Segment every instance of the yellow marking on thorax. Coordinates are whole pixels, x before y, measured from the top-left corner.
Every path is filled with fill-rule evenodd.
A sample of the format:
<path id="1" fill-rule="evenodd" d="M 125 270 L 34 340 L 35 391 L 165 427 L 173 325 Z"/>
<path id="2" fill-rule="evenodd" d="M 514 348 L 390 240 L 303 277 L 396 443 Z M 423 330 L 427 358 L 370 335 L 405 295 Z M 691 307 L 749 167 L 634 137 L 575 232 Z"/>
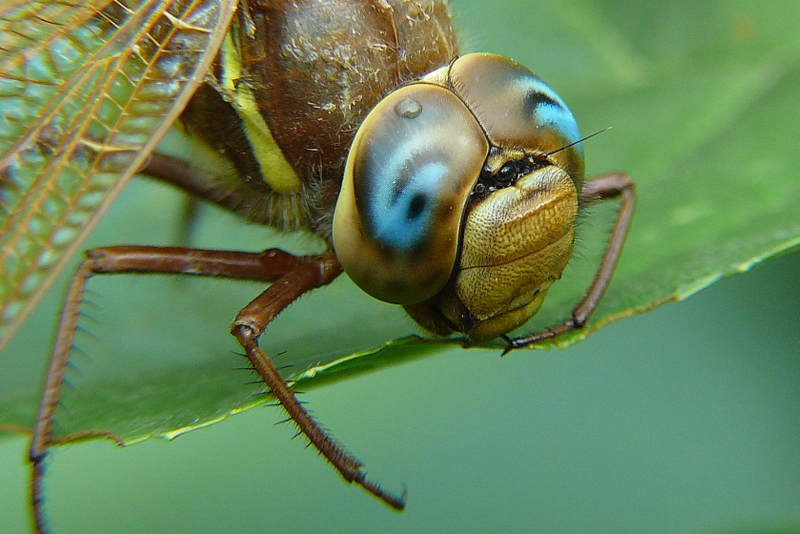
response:
<path id="1" fill-rule="evenodd" d="M 230 102 L 242 121 L 245 133 L 249 141 L 255 158 L 259 165 L 262 176 L 269 186 L 277 192 L 289 194 L 299 192 L 302 185 L 300 178 L 286 159 L 259 111 L 255 98 L 246 81 L 238 81 L 243 79 L 241 59 L 229 31 L 224 40 L 222 52 L 223 68 L 221 87 L 229 98 Z"/>

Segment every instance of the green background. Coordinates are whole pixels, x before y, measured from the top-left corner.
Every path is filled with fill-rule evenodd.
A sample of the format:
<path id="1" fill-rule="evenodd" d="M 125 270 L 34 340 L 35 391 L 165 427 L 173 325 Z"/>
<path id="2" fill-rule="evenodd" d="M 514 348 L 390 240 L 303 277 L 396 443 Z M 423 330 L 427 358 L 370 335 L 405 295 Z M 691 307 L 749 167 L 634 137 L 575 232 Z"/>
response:
<path id="1" fill-rule="evenodd" d="M 283 417 L 274 409 L 256 409 L 168 444 L 152 441 L 122 450 L 100 441 L 55 451 L 47 484 L 48 510 L 55 532 L 342 531 L 727 532 L 800 528 L 800 280 L 800 260 L 795 253 L 756 268 L 754 274 L 725 280 L 689 300 L 611 325 L 566 351 L 515 353 L 500 361 L 497 351 L 448 350 L 436 356 L 309 391 L 304 397 L 321 421 L 366 464 L 372 477 L 394 489 L 409 484 L 409 509 L 401 515 L 390 512 L 357 489 L 346 487 L 324 462 L 291 438 L 292 428 L 272 425 Z M 797 143 L 800 7 L 798 2 L 497 2 L 490 5 L 465 1 L 454 3 L 467 48 L 506 54 L 533 68 L 569 101 L 585 133 L 614 126 L 586 146 L 590 174 L 625 168 L 640 185 L 640 202 L 621 270 L 616 302 L 638 299 L 637 286 L 625 285 L 627 274 L 645 272 L 685 293 L 797 239 L 800 204 Z M 109 369 L 122 374 L 132 390 L 115 387 L 113 401 L 147 402 L 140 389 L 154 372 L 190 361 L 202 376 L 205 336 L 219 337 L 235 309 L 221 308 L 217 321 L 194 319 L 222 305 L 206 295 L 211 282 L 188 282 L 180 329 L 148 318 L 159 315 L 123 312 L 158 307 L 159 284 L 175 285 L 175 281 L 137 279 L 93 282 L 101 307 L 99 337 L 118 341 L 121 358 L 111 359 L 95 348 L 77 366 L 86 376 Z M 165 196 L 157 189 L 134 183 L 90 242 L 95 246 L 171 233 L 173 221 L 149 215 Z M 0 443 L 0 531 L 25 531 L 24 441 L 13 439 Z M 51 309 L 32 319 L 34 333 L 18 342 L 14 358 L 0 358 L 6 393 L 26 370 L 41 368 L 52 326 Z M 341 344 L 364 335 L 363 323 L 340 323 L 335 310 L 327 315 L 302 315 L 318 333 L 309 343 Z M 181 411 L 183 391 L 213 397 L 216 376 L 207 383 L 194 376 L 189 384 L 176 383 L 175 411 Z M 575 270 L 591 270 L 592 240 L 584 232 Z M 81 375 L 73 375 L 66 409 L 80 405 Z M 227 352 L 233 345 L 212 353 L 227 355 L 209 369 L 231 370 L 239 361 Z M 387 320 L 399 333 L 413 329 L 399 312 Z M 234 285 L 241 306 L 258 286 Z M 217 247 L 247 240 L 243 232 L 217 239 Z M 665 223 L 662 232 L 647 219 L 656 212 Z M 122 237 L 130 225 L 137 225 L 140 237 Z M 136 303 L 136 297 L 154 291 L 157 298 Z M 134 296 L 117 297 L 114 287 L 123 287 Z M 58 416 L 65 427 L 74 413 Z M 230 372 L 237 385 L 248 380 Z M 127 327 L 129 335 L 109 336 Z"/>

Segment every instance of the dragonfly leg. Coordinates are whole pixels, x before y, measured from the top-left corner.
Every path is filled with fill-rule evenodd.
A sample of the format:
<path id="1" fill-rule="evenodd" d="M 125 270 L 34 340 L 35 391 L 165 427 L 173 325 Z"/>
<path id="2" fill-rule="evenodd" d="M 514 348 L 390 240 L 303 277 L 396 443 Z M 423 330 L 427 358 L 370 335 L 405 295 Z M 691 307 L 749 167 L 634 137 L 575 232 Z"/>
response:
<path id="1" fill-rule="evenodd" d="M 292 302 L 307 291 L 326 284 L 341 273 L 342 267 L 334 255 L 317 257 L 318 261 L 300 266 L 273 284 L 243 309 L 234 321 L 232 332 L 245 350 L 248 358 L 271 392 L 308 440 L 339 472 L 347 482 L 356 483 L 394 509 L 401 510 L 405 507 L 405 493 L 397 495 L 382 489 L 379 484 L 367 479 L 361 469 L 362 463 L 341 446 L 313 419 L 281 376 L 276 366 L 258 344 L 258 340 L 270 322 Z"/>
<path id="2" fill-rule="evenodd" d="M 625 173 L 611 173 L 587 181 L 581 192 L 579 202 L 584 205 L 599 201 L 621 197 L 621 201 L 614 226 L 598 269 L 592 282 L 581 301 L 574 307 L 571 317 L 562 323 L 543 331 L 516 338 L 506 338 L 508 345 L 504 354 L 511 350 L 529 346 L 561 335 L 584 326 L 602 298 L 609 284 L 618 261 L 625 241 L 632 217 L 635 203 L 635 185 Z"/>
<path id="3" fill-rule="evenodd" d="M 60 440 L 52 435 L 55 410 L 58 406 L 77 327 L 86 284 L 91 277 L 98 274 L 149 273 L 195 275 L 273 282 L 281 280 L 274 291 L 265 293 L 280 293 L 279 289 L 285 286 L 301 289 L 291 292 L 280 302 L 280 311 L 302 294 L 312 289 L 328 284 L 341 273 L 341 268 L 332 253 L 315 256 L 296 256 L 278 249 L 268 249 L 260 253 L 196 249 L 177 247 L 121 246 L 94 249 L 87 252 L 87 258 L 79 267 L 72 281 L 61 314 L 55 343 L 48 370 L 31 441 L 29 457 L 32 464 L 31 495 L 32 513 L 37 532 L 44 533 L 47 529 L 43 507 L 44 503 L 42 486 L 48 449 Z M 280 392 L 275 394 L 284 405 L 300 405 L 294 395 L 275 370 L 268 383 L 270 387 L 276 386 Z M 323 274 L 310 282 L 306 273 L 315 271 Z M 309 427 L 319 433 L 325 433 L 312 421 Z M 297 423 L 306 432 L 310 423 Z M 90 431 L 89 432 L 114 438 L 107 433 Z M 353 479 L 357 481 L 359 472 L 356 467 Z M 293 282 L 295 276 L 299 277 L 297 282 Z"/>

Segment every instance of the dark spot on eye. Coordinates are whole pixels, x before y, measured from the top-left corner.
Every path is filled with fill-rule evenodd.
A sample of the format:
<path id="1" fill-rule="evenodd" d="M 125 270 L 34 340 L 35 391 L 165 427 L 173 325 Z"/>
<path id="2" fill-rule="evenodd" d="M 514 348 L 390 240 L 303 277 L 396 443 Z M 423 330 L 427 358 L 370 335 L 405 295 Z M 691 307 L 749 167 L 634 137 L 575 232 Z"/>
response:
<path id="1" fill-rule="evenodd" d="M 409 220 L 417 219 L 423 212 L 426 206 L 427 202 L 427 198 L 423 194 L 419 193 L 414 195 L 410 202 L 408 206 L 407 212 L 407 216 Z"/>
<path id="2" fill-rule="evenodd" d="M 523 103 L 523 117 L 534 117 L 539 107 L 542 106 L 551 106 L 563 110 L 563 107 L 556 101 L 544 93 L 542 92 L 532 90 L 526 93 Z"/>

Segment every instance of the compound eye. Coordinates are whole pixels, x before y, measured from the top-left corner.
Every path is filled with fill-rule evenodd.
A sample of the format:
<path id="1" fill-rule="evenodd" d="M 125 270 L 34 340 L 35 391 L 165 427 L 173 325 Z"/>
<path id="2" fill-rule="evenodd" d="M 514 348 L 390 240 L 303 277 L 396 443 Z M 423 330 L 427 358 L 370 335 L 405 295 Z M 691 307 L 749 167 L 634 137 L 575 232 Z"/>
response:
<path id="1" fill-rule="evenodd" d="M 493 146 L 505 148 L 521 148 L 538 154 L 556 152 L 548 159 L 568 173 L 580 191 L 584 175 L 584 159 L 578 126 L 572 113 L 562 99 L 551 87 L 525 67 L 507 58 L 491 54 L 469 54 L 461 57 L 452 64 L 447 74 L 454 91 L 474 113 Z M 572 143 L 577 143 L 564 150 L 558 150 Z"/>
<path id="2" fill-rule="evenodd" d="M 471 112 L 450 90 L 434 84 L 418 83 L 401 88 L 389 95 L 374 108 L 361 125 L 351 148 L 334 214 L 333 237 L 335 251 L 345 271 L 360 288 L 374 297 L 391 303 L 410 304 L 424 301 L 441 291 L 450 279 L 458 254 L 463 216 L 470 194 L 478 179 L 489 149 L 485 135 Z"/>

